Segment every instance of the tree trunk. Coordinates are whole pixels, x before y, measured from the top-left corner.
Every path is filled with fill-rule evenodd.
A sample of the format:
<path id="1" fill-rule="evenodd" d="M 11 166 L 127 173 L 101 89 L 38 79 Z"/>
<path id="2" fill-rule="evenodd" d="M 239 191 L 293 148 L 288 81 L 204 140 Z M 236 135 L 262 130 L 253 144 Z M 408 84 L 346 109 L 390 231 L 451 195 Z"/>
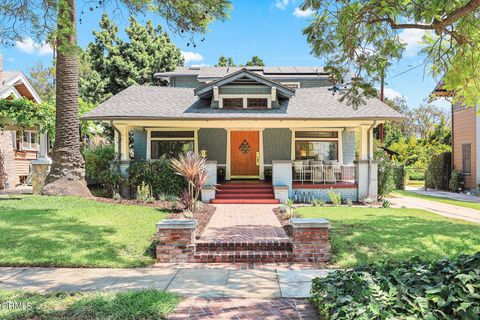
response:
<path id="1" fill-rule="evenodd" d="M 70 195 L 91 196 L 85 180 L 85 173 L 84 160 L 80 152 L 78 106 L 78 63 L 76 29 L 76 17 L 75 10 L 76 0 L 60 0 L 59 5 L 57 27 L 57 50 L 56 73 L 56 117 L 55 140 L 52 155 L 53 162 L 44 187 L 42 193 L 48 195 Z"/>

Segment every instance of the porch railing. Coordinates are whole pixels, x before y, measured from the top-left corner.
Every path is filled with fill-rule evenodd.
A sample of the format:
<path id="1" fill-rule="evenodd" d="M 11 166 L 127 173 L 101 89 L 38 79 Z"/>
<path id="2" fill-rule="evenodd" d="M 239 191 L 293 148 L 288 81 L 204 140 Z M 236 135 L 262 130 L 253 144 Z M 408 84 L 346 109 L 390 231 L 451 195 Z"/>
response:
<path id="1" fill-rule="evenodd" d="M 356 165 L 303 165 L 293 163 L 292 167 L 292 174 L 293 182 L 320 184 L 354 184 L 357 182 L 356 175 Z"/>

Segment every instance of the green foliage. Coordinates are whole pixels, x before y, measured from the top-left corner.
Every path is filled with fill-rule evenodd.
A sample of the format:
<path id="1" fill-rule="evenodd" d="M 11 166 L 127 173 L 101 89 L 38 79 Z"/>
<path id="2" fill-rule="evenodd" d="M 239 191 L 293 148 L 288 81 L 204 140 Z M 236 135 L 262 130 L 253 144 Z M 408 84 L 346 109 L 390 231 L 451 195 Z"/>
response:
<path id="1" fill-rule="evenodd" d="M 452 260 L 444 259 L 431 263 L 424 262 L 418 259 L 405 262 L 361 266 L 352 270 L 340 271 L 334 271 L 325 278 L 314 278 L 312 288 L 312 300 L 322 319 L 477 319 L 480 312 L 480 252 L 472 255 L 462 255 Z"/>
<path id="2" fill-rule="evenodd" d="M 156 72 L 172 71 L 177 66 L 183 64 L 183 59 L 180 49 L 175 46 L 166 32 L 160 26 L 155 27 L 150 20 L 143 26 L 130 16 L 130 25 L 125 30 L 129 41 L 124 41 L 118 35 L 118 26 L 109 19 L 107 15 L 103 14 L 100 24 L 101 31 L 94 31 L 94 41 L 90 43 L 82 58 L 83 65 L 80 82 L 80 92 L 82 97 L 93 103 L 101 102 L 132 85 L 158 85 L 159 81 L 153 77 Z"/>
<path id="3" fill-rule="evenodd" d="M 406 167 L 405 170 L 406 176 L 408 180 L 421 181 L 425 180 L 425 170 L 421 168 L 411 167 Z"/>
<path id="4" fill-rule="evenodd" d="M 457 170 L 452 170 L 450 179 L 449 184 L 449 190 L 454 192 L 458 192 L 461 191 L 463 184 L 463 176 L 461 172 Z"/>
<path id="5" fill-rule="evenodd" d="M 385 199 L 383 199 L 382 202 L 382 208 L 390 208 L 391 204 L 390 201 L 389 201 Z"/>
<path id="6" fill-rule="evenodd" d="M 314 199 L 315 200 L 312 200 L 311 204 L 313 204 L 311 205 L 315 207 L 318 206 L 323 206 L 325 205 L 325 201 L 321 199 Z"/>
<path id="7" fill-rule="evenodd" d="M 452 156 L 450 152 L 446 152 L 442 153 L 433 155 L 428 165 L 427 170 L 425 174 L 425 186 L 428 188 L 432 188 L 442 190 L 448 190 L 449 179 L 451 172 L 451 156 Z"/>
<path id="8" fill-rule="evenodd" d="M 341 195 L 340 193 L 333 191 L 332 187 L 328 192 L 328 196 L 331 203 L 336 207 L 340 206 L 341 202 L 342 202 Z"/>
<path id="9" fill-rule="evenodd" d="M 107 170 L 103 171 L 101 175 L 99 175 L 99 178 L 103 183 L 107 190 L 108 195 L 113 196 L 111 197 L 116 197 L 115 195 L 120 193 L 120 187 L 126 183 L 126 180 L 124 176 L 116 170 L 112 169 Z"/>
<path id="10" fill-rule="evenodd" d="M 145 290 L 120 292 L 69 292 L 37 293 L 25 291 L 0 290 L 0 304 L 9 301 L 21 305 L 30 306 L 30 308 L 0 308 L 0 318 L 5 320 L 34 319 L 50 319 L 63 320 L 74 319 L 78 320 L 99 319 L 121 320 L 126 319 L 166 319 L 167 315 L 173 311 L 181 299 L 178 295 L 152 289 Z"/>
<path id="11" fill-rule="evenodd" d="M 115 150 L 113 145 L 100 145 L 93 148 L 83 150 L 82 155 L 85 161 L 85 172 L 87 177 L 93 180 L 96 180 L 102 183 L 101 179 L 105 174 L 105 173 L 110 171 L 110 161 L 113 161 L 115 158 Z"/>
<path id="12" fill-rule="evenodd" d="M 396 164 L 392 160 L 391 161 L 383 150 L 380 149 L 375 152 L 374 157 L 378 164 L 378 194 L 379 198 L 382 198 L 388 194 L 395 189 L 395 168 Z"/>
<path id="13" fill-rule="evenodd" d="M 0 99 L 0 127 L 6 124 L 15 124 L 22 127 L 29 128 L 34 128 L 40 125 L 44 128 L 45 127 L 45 123 L 48 117 L 47 111 L 39 105 L 27 99 L 21 98 L 19 99 L 14 99 L 10 100 L 4 99 Z"/>
<path id="14" fill-rule="evenodd" d="M 220 56 L 216 65 L 214 66 L 221 67 L 225 67 L 229 66 L 230 67 L 234 67 L 236 66 L 232 57 L 226 57 L 223 55 L 221 56 Z"/>
<path id="15" fill-rule="evenodd" d="M 263 61 L 260 57 L 256 56 L 253 56 L 250 60 L 246 62 L 246 66 L 265 66 L 264 62 Z"/>
<path id="16" fill-rule="evenodd" d="M 375 87 L 391 65 L 402 57 L 407 46 L 399 36 L 399 32 L 405 29 L 422 30 L 426 31 L 423 41 L 424 45 L 422 50 L 432 74 L 436 77 L 442 77 L 444 89 L 454 91 L 453 102 L 460 102 L 473 107 L 480 99 L 480 35 L 479 2 L 467 0 L 451 1 L 409 1 L 345 0 L 336 1 L 334 6 L 330 1 L 308 0 L 303 2 L 301 10 L 311 10 L 315 13 L 309 24 L 303 31 L 312 49 L 313 54 L 325 61 L 326 68 L 331 70 L 337 80 L 342 83 L 346 74 L 353 72 L 355 76 L 350 87 L 340 98 L 355 106 L 365 103 L 365 97 L 378 95 Z"/>
<path id="17" fill-rule="evenodd" d="M 43 101 L 51 101 L 55 99 L 55 66 L 45 67 L 41 61 L 37 61 L 35 65 L 30 69 L 29 75 L 29 81 L 37 93 Z"/>
<path id="18" fill-rule="evenodd" d="M 187 186 L 185 179 L 176 174 L 175 173 L 170 166 L 170 161 L 163 157 L 158 160 L 152 161 L 132 162 L 127 170 L 129 175 L 129 183 L 131 190 L 135 190 L 144 182 L 151 187 L 152 195 L 158 198 L 159 194 L 166 194 L 179 196 L 181 191 Z"/>

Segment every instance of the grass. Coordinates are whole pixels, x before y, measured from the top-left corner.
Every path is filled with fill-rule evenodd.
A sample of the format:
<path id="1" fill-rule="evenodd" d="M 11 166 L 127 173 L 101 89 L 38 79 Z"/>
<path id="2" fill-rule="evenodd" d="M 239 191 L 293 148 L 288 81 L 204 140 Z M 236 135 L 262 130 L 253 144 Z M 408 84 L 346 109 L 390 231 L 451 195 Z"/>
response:
<path id="1" fill-rule="evenodd" d="M 167 214 L 154 208 L 103 203 L 92 200 L 76 197 L 58 197 L 24 196 L 22 197 L 0 197 L 0 266 L 51 266 L 74 267 L 136 267 L 149 265 L 154 262 L 153 256 L 149 254 L 152 238 L 155 232 L 155 224 Z"/>
<path id="2" fill-rule="evenodd" d="M 37 320 L 44 319 L 73 319 L 77 320 L 104 319 L 114 320 L 127 319 L 166 319 L 167 314 L 173 312 L 180 299 L 178 295 L 150 289 L 139 291 L 129 291 L 120 293 L 110 292 L 86 293 L 71 293 L 61 292 L 42 294 L 23 291 L 10 291 L 0 290 L 0 318 L 7 320 L 33 319 Z"/>
<path id="3" fill-rule="evenodd" d="M 421 180 L 408 180 L 407 182 L 407 186 L 424 187 L 425 183 L 425 181 Z"/>
<path id="4" fill-rule="evenodd" d="M 401 261 L 417 256 L 427 260 L 435 260 L 446 256 L 451 257 L 464 253 L 472 253 L 480 251 L 480 225 L 459 220 L 445 218 L 426 211 L 415 209 L 371 208 L 345 207 L 303 207 L 296 210 L 303 217 L 325 217 L 332 223 L 330 238 L 333 254 L 331 263 L 339 267 L 352 267 L 362 263 L 374 263 L 384 261 Z"/>
<path id="5" fill-rule="evenodd" d="M 430 195 L 419 194 L 414 192 L 402 190 L 396 190 L 392 193 L 395 194 L 399 194 L 399 195 L 411 197 L 434 201 L 463 207 L 480 210 L 480 202 L 472 202 L 455 200 L 443 197 L 429 196 Z"/>

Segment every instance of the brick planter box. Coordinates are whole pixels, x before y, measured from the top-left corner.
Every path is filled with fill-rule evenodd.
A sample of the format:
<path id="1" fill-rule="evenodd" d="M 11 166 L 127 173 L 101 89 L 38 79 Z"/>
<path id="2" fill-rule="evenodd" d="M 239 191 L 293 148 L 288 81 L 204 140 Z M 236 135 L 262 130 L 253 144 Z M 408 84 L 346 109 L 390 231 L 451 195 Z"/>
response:
<path id="1" fill-rule="evenodd" d="M 293 228 L 293 238 L 292 236 L 294 258 L 295 262 L 327 262 L 331 257 L 331 246 L 329 242 L 329 234 L 330 224 L 328 220 L 323 218 L 293 218 L 290 220 Z"/>
<path id="2" fill-rule="evenodd" d="M 185 263 L 194 262 L 195 242 L 195 228 L 197 223 L 196 220 L 174 219 L 165 219 L 156 224 L 158 230 L 155 238 L 158 242 L 156 249 L 156 257 L 158 262 L 169 263 Z"/>

